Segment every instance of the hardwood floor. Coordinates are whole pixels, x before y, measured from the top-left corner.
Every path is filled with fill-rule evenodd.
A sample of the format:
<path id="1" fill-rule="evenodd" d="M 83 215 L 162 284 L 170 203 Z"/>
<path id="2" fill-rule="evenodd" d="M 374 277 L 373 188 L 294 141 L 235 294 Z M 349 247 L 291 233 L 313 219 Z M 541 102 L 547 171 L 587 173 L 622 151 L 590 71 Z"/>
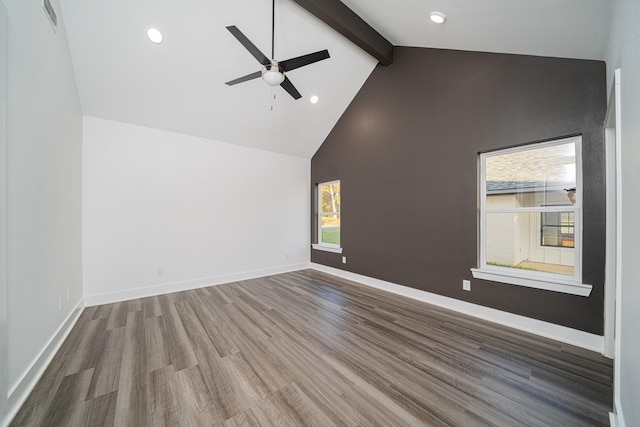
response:
<path id="1" fill-rule="evenodd" d="M 312 270 L 308 270 L 241 282 L 96 307 L 88 307 L 11 425 L 18 426 L 299 426 L 303 425 L 390 426 L 573 426 L 608 425 L 608 413 L 612 408 L 612 363 L 598 354 L 370 288 Z"/>

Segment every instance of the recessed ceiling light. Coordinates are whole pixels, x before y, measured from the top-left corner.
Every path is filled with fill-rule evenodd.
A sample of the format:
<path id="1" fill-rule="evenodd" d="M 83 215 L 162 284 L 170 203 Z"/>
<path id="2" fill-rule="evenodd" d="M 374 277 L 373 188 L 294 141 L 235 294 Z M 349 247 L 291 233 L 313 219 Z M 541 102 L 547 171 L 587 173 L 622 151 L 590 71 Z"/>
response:
<path id="1" fill-rule="evenodd" d="M 310 101 L 312 104 L 316 104 L 318 102 L 319 98 L 317 95 L 313 95 L 310 97 Z"/>
<path id="2" fill-rule="evenodd" d="M 435 23 L 440 24 L 444 23 L 446 19 L 446 15 L 440 12 L 434 11 L 430 13 L 430 17 L 431 21 Z"/>
<path id="3" fill-rule="evenodd" d="M 157 44 L 162 43 L 163 39 L 163 35 L 162 34 L 157 28 L 152 27 L 147 30 L 147 36 L 152 42 Z"/>

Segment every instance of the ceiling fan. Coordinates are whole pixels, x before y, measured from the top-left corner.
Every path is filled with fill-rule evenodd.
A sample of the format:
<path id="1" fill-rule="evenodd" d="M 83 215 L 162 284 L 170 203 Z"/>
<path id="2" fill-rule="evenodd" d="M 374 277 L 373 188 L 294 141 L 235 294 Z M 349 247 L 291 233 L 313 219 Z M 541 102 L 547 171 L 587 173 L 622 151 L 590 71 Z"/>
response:
<path id="1" fill-rule="evenodd" d="M 328 50 L 324 50 L 293 58 L 282 61 L 276 61 L 274 51 L 275 15 L 275 0 L 272 0 L 272 40 L 271 60 L 265 56 L 236 26 L 230 26 L 226 27 L 231 33 L 258 61 L 262 65 L 261 70 L 233 80 L 225 83 L 229 86 L 251 80 L 260 77 L 268 84 L 272 86 L 280 86 L 284 89 L 296 100 L 302 96 L 284 73 L 326 59 L 330 57 Z"/>

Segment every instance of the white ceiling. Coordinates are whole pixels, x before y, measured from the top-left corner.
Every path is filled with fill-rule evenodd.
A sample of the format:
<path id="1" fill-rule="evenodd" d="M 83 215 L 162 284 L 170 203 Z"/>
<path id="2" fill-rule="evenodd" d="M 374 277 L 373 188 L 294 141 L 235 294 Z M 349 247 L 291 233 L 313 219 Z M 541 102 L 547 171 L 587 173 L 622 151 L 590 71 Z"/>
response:
<path id="1" fill-rule="evenodd" d="M 331 58 L 293 71 L 286 74 L 304 97 L 295 101 L 280 87 L 273 88 L 277 98 L 272 102 L 272 89 L 261 78 L 229 87 L 224 82 L 260 70 L 260 65 L 224 27 L 235 24 L 266 56 L 271 56 L 271 0 L 199 0 L 177 1 L 137 0 L 60 0 L 82 107 L 84 114 L 298 156 L 310 158 L 321 144 L 377 63 L 374 59 L 289 0 L 276 0 L 276 39 L 275 52 L 277 59 L 286 59 L 328 48 Z M 154 25 L 164 33 L 165 41 L 155 46 L 146 37 L 146 28 Z M 321 99 L 314 106 L 308 101 L 313 93 Z"/>
<path id="2" fill-rule="evenodd" d="M 270 56 L 271 1 L 267 0 L 197 0 L 179 1 L 137 0 L 60 0 L 82 106 L 84 114 L 308 158 L 316 151 L 376 65 L 375 60 L 290 0 L 276 0 L 276 59 L 282 60 L 324 49 L 329 49 L 331 58 L 290 72 L 288 76 L 304 97 L 295 101 L 280 87 L 273 89 L 278 99 L 271 101 L 272 89 L 260 79 L 229 87 L 224 82 L 259 70 L 259 64 L 224 27 L 234 24 L 266 54 Z M 610 0 L 396 0 L 392 1 L 344 0 L 344 2 L 395 45 L 431 47 L 591 59 L 603 59 L 607 40 Z M 146 40 L 145 31 L 149 26 L 156 26 L 164 32 L 165 40 L 160 46 Z M 446 24 L 438 27 L 427 20 L 430 10 L 438 10 L 448 15 Z M 319 104 L 311 105 L 308 100 L 313 93 L 320 97 Z"/>
<path id="3" fill-rule="evenodd" d="M 349 7 L 396 46 L 427 47 L 449 49 L 584 59 L 604 60 L 608 39 L 610 15 L 612 0 L 396 0 L 392 1 L 342 0 Z M 428 18 L 431 11 L 438 11 L 447 15 L 447 21 L 441 25 L 432 24 Z"/>

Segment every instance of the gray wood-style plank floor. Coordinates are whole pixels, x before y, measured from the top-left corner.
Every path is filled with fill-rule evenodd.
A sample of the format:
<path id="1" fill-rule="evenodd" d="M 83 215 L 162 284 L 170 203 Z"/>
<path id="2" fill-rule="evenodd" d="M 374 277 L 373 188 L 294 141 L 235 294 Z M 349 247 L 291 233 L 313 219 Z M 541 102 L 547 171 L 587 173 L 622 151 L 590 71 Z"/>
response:
<path id="1" fill-rule="evenodd" d="M 573 426 L 608 425 L 608 413 L 612 408 L 612 363 L 598 354 L 329 276 L 311 269 L 280 275 L 85 309 L 69 336 L 13 422 L 13 426 L 300 426 L 304 425 L 387 426 Z"/>

